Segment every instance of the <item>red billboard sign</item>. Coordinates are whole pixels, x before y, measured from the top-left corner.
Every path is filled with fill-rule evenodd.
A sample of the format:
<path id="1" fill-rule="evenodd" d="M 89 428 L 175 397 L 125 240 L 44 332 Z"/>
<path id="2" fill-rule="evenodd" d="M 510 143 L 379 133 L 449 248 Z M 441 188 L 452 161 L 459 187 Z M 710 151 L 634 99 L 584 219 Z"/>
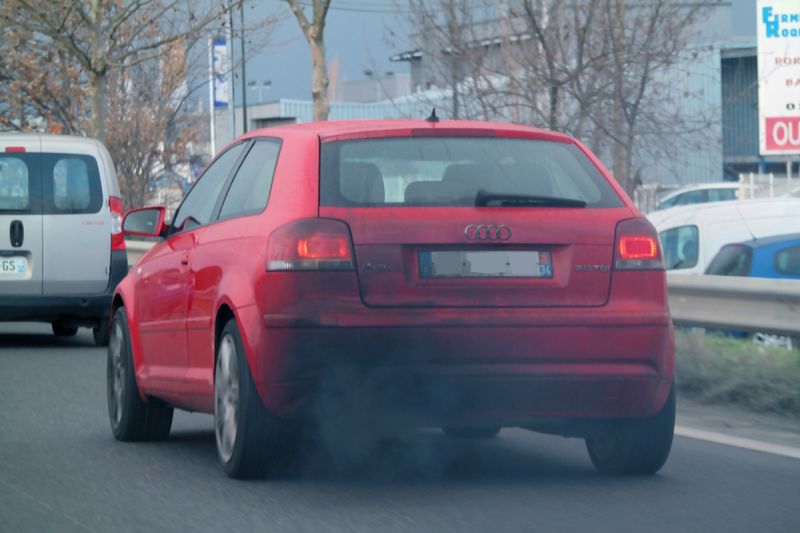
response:
<path id="1" fill-rule="evenodd" d="M 800 117 L 765 117 L 766 148 L 770 151 L 776 151 L 780 152 L 789 151 L 796 151 L 800 152 Z"/>

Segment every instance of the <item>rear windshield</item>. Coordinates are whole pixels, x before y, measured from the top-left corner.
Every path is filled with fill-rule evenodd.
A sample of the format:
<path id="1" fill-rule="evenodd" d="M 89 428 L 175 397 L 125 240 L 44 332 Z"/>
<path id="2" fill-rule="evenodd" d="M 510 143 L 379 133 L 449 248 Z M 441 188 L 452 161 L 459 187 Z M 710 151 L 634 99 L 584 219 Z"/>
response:
<path id="1" fill-rule="evenodd" d="M 476 206 L 479 198 L 488 195 L 547 198 L 576 201 L 589 207 L 616 207 L 624 205 L 600 172 L 575 144 L 540 140 L 475 137 L 401 137 L 328 142 L 322 145 L 320 204 L 324 206 L 367 206 L 372 207 L 421 206 Z"/>
<path id="2" fill-rule="evenodd" d="M 103 206 L 103 193 L 97 161 L 91 156 L 75 154 L 32 153 L 0 155 L 0 212 L 12 213 L 61 214 L 91 214 L 99 212 Z"/>
<path id="3" fill-rule="evenodd" d="M 22 212 L 29 211 L 31 207 L 31 190 L 32 188 L 30 172 L 27 163 L 22 158 L 14 156 L 0 155 L 0 211 L 11 212 L 19 211 Z"/>
<path id="4" fill-rule="evenodd" d="M 748 246 L 737 244 L 733 244 L 724 246 L 710 263 L 705 273 L 712 275 L 735 276 L 747 276 L 749 272 L 752 259 L 752 249 Z"/>

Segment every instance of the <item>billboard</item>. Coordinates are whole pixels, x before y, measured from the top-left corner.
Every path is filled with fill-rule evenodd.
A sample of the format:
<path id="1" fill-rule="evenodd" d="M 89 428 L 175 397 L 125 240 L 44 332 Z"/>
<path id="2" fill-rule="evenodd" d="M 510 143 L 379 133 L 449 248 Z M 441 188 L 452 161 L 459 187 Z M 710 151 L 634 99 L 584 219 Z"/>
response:
<path id="1" fill-rule="evenodd" d="M 226 40 L 223 38 L 212 39 L 211 70 L 213 82 L 213 100 L 215 109 L 227 108 L 229 101 L 229 76 L 231 71 Z"/>
<path id="2" fill-rule="evenodd" d="M 761 155 L 780 155 L 800 154 L 800 0 L 757 0 L 757 30 L 759 97 L 759 135 Z"/>

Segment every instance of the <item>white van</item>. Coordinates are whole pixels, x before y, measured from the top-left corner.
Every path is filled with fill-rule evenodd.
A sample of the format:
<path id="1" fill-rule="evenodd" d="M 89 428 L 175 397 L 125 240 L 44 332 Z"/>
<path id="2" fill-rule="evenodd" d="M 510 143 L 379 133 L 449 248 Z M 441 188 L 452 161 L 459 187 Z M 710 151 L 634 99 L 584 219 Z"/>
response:
<path id="1" fill-rule="evenodd" d="M 113 163 L 107 149 L 97 140 L 76 137 L 34 134 L 0 134 L 0 321 L 42 321 L 51 323 L 54 334 L 61 336 L 75 335 L 79 326 L 93 327 L 96 344 L 108 343 L 108 319 L 112 294 L 117 284 L 127 274 L 127 259 L 121 224 L 123 206 Z"/>
<path id="2" fill-rule="evenodd" d="M 664 255 L 665 267 L 674 273 L 702 274 L 721 247 L 727 244 L 783 234 L 800 232 L 800 199 L 782 198 L 746 200 L 691 205 L 661 210 L 649 214 L 648 218 L 658 231 Z"/>

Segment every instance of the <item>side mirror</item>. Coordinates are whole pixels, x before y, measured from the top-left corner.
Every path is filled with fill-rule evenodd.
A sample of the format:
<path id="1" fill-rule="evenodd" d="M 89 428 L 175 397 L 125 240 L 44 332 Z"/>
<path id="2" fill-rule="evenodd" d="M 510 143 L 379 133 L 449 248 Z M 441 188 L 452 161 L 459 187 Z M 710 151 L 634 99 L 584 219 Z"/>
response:
<path id="1" fill-rule="evenodd" d="M 124 235 L 155 237 L 159 237 L 163 236 L 166 230 L 166 226 L 164 222 L 166 210 L 165 207 L 146 207 L 131 210 L 125 213 L 122 224 Z"/>

